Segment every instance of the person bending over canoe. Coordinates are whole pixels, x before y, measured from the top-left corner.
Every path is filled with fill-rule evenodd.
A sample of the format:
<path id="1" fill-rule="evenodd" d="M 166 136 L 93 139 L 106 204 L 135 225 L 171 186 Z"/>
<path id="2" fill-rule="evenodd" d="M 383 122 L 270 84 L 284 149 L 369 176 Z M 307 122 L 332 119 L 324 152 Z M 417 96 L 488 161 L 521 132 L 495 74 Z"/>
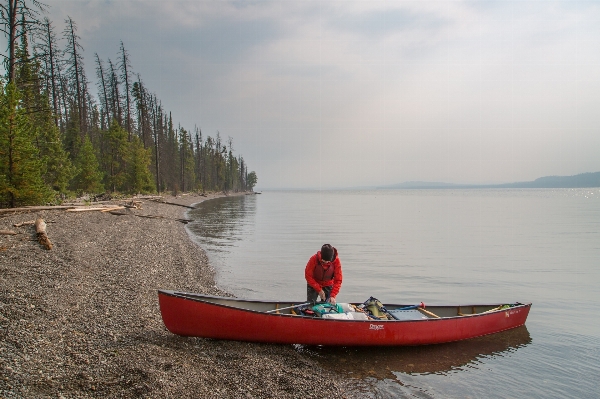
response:
<path id="1" fill-rule="evenodd" d="M 315 304 L 318 296 L 322 301 L 326 301 L 332 305 L 336 304 L 336 297 L 340 290 L 342 283 L 342 268 L 337 249 L 328 244 L 324 244 L 320 250 L 308 260 L 305 270 L 305 276 L 307 283 L 307 301 Z"/>

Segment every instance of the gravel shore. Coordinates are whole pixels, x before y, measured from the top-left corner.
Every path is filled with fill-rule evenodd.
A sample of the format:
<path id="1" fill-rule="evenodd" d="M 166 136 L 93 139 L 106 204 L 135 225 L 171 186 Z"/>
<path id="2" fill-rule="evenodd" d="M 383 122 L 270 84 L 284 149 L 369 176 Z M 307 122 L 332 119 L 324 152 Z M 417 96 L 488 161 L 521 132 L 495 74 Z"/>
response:
<path id="1" fill-rule="evenodd" d="M 161 321 L 156 289 L 175 289 L 217 295 L 229 295 L 215 286 L 214 273 L 205 254 L 188 236 L 180 220 L 187 208 L 141 199 L 141 209 L 123 209 L 120 216 L 104 212 L 68 212 L 60 210 L 0 214 L 0 230 L 13 230 L 17 235 L 0 235 L 0 398 L 135 398 L 332 398 L 355 397 L 344 378 L 318 366 L 314 360 L 289 345 L 270 345 L 179 337 L 168 332 Z M 37 242 L 34 225 L 13 226 L 37 218 L 44 218 L 53 248 L 47 251 Z M 191 194 L 178 197 L 164 197 L 165 201 L 188 205 L 212 198 Z M 158 216 L 162 218 L 146 218 L 139 215 Z"/>

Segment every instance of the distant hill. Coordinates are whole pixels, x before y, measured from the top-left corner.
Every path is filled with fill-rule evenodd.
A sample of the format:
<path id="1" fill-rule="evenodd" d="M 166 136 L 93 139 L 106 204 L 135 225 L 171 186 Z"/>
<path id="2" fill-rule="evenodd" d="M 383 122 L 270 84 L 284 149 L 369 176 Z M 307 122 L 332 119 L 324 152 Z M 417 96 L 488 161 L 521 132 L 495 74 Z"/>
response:
<path id="1" fill-rule="evenodd" d="M 469 185 L 435 182 L 411 181 L 387 186 L 376 187 L 382 189 L 395 189 L 399 188 L 408 189 L 418 189 L 441 188 L 453 188 L 472 187 Z"/>
<path id="2" fill-rule="evenodd" d="M 583 188 L 600 187 L 600 172 L 586 173 L 570 176 L 551 176 L 541 177 L 533 181 L 508 183 L 491 185 L 480 185 L 458 184 L 435 182 L 428 182 L 414 181 L 401 183 L 393 185 L 377 187 L 379 189 L 445 189 L 452 188 L 456 189 L 461 188 Z"/>
<path id="3" fill-rule="evenodd" d="M 497 187 L 524 188 L 579 188 L 600 187 L 600 172 L 596 172 L 594 173 L 586 173 L 570 176 L 550 176 L 542 177 L 530 182 L 520 182 L 501 185 Z"/>

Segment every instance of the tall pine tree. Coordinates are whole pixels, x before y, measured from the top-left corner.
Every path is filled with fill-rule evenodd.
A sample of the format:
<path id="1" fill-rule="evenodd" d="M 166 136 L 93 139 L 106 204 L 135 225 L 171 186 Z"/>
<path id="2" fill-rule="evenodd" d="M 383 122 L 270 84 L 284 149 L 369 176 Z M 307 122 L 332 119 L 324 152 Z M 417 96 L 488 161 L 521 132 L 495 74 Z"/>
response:
<path id="1" fill-rule="evenodd" d="M 130 148 L 128 154 L 127 167 L 128 171 L 127 175 L 127 191 L 134 193 L 147 193 L 155 191 L 154 180 L 150 170 L 152 150 L 150 149 L 145 149 L 140 138 L 136 136 L 133 136 L 132 140 L 129 144 Z"/>
<path id="2" fill-rule="evenodd" d="M 43 164 L 38 155 L 38 151 L 34 144 L 36 132 L 24 108 L 20 106 L 20 94 L 13 83 L 5 86 L 0 94 L 0 202 L 1 206 L 15 207 L 25 205 L 33 205 L 48 202 L 52 197 L 52 193 L 44 183 L 42 176 Z"/>
<path id="3" fill-rule="evenodd" d="M 104 191 L 104 187 L 102 183 L 102 174 L 99 170 L 99 165 L 92 143 L 87 135 L 84 140 L 75 163 L 77 167 L 77 174 L 73 181 L 73 188 L 79 193 L 99 193 Z"/>

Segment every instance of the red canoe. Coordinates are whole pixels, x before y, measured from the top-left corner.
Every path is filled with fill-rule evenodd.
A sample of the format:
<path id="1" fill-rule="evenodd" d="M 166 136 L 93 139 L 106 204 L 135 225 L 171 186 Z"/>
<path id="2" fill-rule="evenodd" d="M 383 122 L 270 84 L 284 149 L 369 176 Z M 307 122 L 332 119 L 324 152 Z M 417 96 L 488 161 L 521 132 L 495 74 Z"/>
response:
<path id="1" fill-rule="evenodd" d="M 451 306 L 429 306 L 412 310 L 409 320 L 338 320 L 296 315 L 292 311 L 292 307 L 302 302 L 255 301 L 163 290 L 158 290 L 160 309 L 164 323 L 168 330 L 177 335 L 230 340 L 287 344 L 352 346 L 395 346 L 432 344 L 462 340 L 495 333 L 524 325 L 532 304 L 455 305 Z M 386 309 L 397 314 L 409 305 L 386 305 Z"/>

